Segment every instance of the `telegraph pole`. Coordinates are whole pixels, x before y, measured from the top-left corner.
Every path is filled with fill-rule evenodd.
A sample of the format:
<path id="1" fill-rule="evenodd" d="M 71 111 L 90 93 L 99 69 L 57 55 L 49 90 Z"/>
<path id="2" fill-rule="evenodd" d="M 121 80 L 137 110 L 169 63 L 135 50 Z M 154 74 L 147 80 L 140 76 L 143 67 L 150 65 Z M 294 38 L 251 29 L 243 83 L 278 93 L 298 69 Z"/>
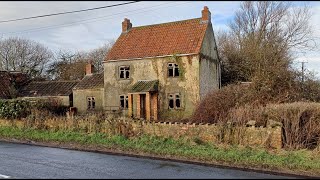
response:
<path id="1" fill-rule="evenodd" d="M 301 68 L 302 72 L 301 81 L 302 81 L 301 86 L 303 95 L 303 99 L 305 96 L 304 81 L 304 74 L 305 68 L 304 67 L 305 63 L 308 63 L 304 61 L 298 63 L 301 63 Z"/>
<path id="2" fill-rule="evenodd" d="M 304 72 L 305 68 L 304 70 L 304 64 L 308 62 L 303 61 L 298 63 L 301 63 L 302 73 L 302 78 L 301 76 L 302 80 L 302 84 L 304 81 Z"/>

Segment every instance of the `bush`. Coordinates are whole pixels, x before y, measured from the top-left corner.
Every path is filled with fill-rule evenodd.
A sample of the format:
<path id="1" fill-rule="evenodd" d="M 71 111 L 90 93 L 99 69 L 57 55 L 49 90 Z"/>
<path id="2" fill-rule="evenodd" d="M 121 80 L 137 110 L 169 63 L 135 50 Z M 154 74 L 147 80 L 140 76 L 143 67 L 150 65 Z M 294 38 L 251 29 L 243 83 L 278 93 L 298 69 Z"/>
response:
<path id="1" fill-rule="evenodd" d="M 295 149 L 308 148 L 312 149 L 317 147 L 320 142 L 320 103 L 315 103 L 297 102 L 295 103 L 290 103 L 275 105 L 269 105 L 265 108 L 266 110 L 267 118 L 276 121 L 281 122 L 283 126 L 283 143 L 286 148 Z"/>
<path id="2" fill-rule="evenodd" d="M 65 115 L 68 110 L 69 107 L 68 106 L 64 106 L 61 101 L 56 99 L 50 98 L 49 99 L 43 100 L 37 100 L 34 102 L 33 103 L 35 109 L 42 111 L 46 111 L 52 113 L 54 115 Z"/>
<path id="3" fill-rule="evenodd" d="M 25 118 L 30 115 L 36 113 L 38 117 L 40 111 L 43 116 L 47 116 L 48 114 L 57 115 L 65 115 L 65 114 L 68 110 L 68 106 L 66 106 L 62 105 L 61 101 L 55 99 L 39 100 L 33 101 L 16 99 L 13 99 L 9 100 L 1 100 L 0 103 L 0 118 L 9 119 L 18 119 Z"/>
<path id="4" fill-rule="evenodd" d="M 11 119 L 18 119 L 26 117 L 30 114 L 30 104 L 28 101 L 22 100 L 18 100 L 14 99 L 16 100 L 0 100 L 0 118 Z"/>
<path id="5" fill-rule="evenodd" d="M 207 94 L 203 101 L 201 101 L 199 105 L 197 107 L 192 117 L 190 118 L 191 122 L 196 123 L 214 123 L 226 121 L 226 119 L 231 108 L 232 108 L 236 106 L 242 105 L 246 103 L 246 99 L 248 88 L 247 86 L 235 84 L 233 85 L 229 85 L 220 90 L 216 90 L 211 92 Z"/>
<path id="6" fill-rule="evenodd" d="M 305 149 L 303 148 L 313 149 L 320 145 L 320 103 L 294 102 L 296 103 L 270 104 L 263 106 L 249 106 L 247 105 L 235 108 L 229 111 L 228 120 L 236 123 L 244 125 L 249 121 L 255 121 L 257 126 L 268 126 L 272 127 L 274 123 L 275 124 L 282 124 L 282 140 L 284 148 L 293 149 Z"/>

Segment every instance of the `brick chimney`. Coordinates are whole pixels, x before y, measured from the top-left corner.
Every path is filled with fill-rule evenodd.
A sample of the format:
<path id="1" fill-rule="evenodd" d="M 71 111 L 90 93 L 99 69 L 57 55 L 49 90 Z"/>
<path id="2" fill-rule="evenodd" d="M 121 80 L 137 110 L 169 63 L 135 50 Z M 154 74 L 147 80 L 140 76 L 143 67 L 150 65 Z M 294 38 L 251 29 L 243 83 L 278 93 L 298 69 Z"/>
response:
<path id="1" fill-rule="evenodd" d="M 87 63 L 85 70 L 86 68 L 86 75 L 89 75 L 94 73 L 94 66 L 91 60 L 90 62 L 89 60 L 88 65 Z"/>
<path id="2" fill-rule="evenodd" d="M 125 33 L 123 32 L 127 32 L 132 28 L 132 24 L 129 19 L 125 18 L 123 22 L 122 23 L 122 32 Z"/>
<path id="3" fill-rule="evenodd" d="M 202 11 L 202 21 L 206 21 L 211 22 L 211 13 L 206 5 L 205 7 L 204 5 L 204 9 Z"/>

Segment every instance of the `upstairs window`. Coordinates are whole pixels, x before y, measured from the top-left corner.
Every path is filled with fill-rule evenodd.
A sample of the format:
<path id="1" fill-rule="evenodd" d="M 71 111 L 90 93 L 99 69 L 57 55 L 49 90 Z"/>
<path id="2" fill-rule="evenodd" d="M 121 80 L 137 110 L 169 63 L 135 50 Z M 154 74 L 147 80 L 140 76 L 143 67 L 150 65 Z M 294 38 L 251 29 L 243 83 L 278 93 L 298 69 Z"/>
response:
<path id="1" fill-rule="evenodd" d="M 120 105 L 121 109 L 128 109 L 128 96 L 126 95 L 121 95 L 120 98 Z"/>
<path id="2" fill-rule="evenodd" d="M 95 97 L 87 97 L 87 109 L 95 109 Z"/>
<path id="3" fill-rule="evenodd" d="M 169 109 L 177 109 L 181 108 L 181 104 L 180 95 L 179 93 L 174 93 L 172 94 L 168 94 L 168 99 Z"/>
<path id="4" fill-rule="evenodd" d="M 177 64 L 173 63 L 169 63 L 168 66 L 168 77 L 178 77 L 179 75 L 179 68 Z"/>
<path id="5" fill-rule="evenodd" d="M 119 69 L 119 78 L 122 79 L 129 79 L 130 75 L 130 67 L 128 66 L 120 66 Z"/>

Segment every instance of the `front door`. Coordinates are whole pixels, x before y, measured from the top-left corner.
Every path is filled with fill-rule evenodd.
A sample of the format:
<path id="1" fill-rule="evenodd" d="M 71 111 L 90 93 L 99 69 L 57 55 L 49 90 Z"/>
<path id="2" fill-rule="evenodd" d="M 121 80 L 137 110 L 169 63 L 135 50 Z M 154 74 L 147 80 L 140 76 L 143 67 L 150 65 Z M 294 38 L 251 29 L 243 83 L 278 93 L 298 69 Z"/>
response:
<path id="1" fill-rule="evenodd" d="M 140 94 L 140 106 L 141 114 L 141 118 L 146 119 L 146 95 L 144 94 Z"/>

